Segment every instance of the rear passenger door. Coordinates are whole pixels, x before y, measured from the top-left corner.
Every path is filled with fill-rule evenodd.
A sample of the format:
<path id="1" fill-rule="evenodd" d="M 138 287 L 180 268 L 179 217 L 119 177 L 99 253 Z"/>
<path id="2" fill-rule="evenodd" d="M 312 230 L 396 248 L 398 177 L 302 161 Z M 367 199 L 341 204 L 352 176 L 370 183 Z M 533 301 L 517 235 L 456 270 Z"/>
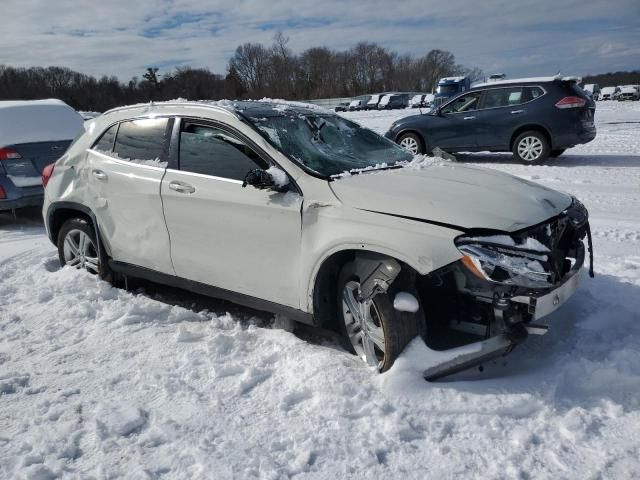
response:
<path id="1" fill-rule="evenodd" d="M 119 123 L 111 126 L 88 152 L 86 175 L 89 201 L 113 260 L 147 268 L 169 274 L 175 274 L 171 264 L 169 239 L 164 220 L 160 194 L 160 186 L 167 162 L 168 139 L 173 120 L 166 118 L 143 118 Z"/>
<path id="2" fill-rule="evenodd" d="M 177 275 L 193 281 L 289 306 L 299 308 L 299 273 L 302 196 L 291 192 L 284 193 L 241 186 L 246 175 L 252 169 L 268 167 L 268 158 L 243 135 L 225 126 L 203 120 L 182 119 L 179 135 L 174 135 L 172 145 L 172 159 L 178 159 L 177 165 L 171 164 L 162 183 L 162 197 L 166 222 L 170 234 L 172 260 Z"/>
<path id="3" fill-rule="evenodd" d="M 520 126 L 530 122 L 531 116 L 529 101 L 542 95 L 543 90 L 539 87 L 510 86 L 485 90 L 480 109 L 476 114 L 479 121 L 478 140 L 478 147 L 508 149 L 513 132 Z"/>

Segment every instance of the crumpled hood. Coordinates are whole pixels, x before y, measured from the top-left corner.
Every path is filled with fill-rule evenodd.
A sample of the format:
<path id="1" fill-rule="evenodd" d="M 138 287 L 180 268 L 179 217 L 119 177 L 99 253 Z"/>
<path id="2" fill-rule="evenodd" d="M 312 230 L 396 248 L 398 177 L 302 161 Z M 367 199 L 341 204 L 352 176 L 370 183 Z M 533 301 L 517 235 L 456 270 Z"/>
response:
<path id="1" fill-rule="evenodd" d="M 496 170 L 444 163 L 425 167 L 418 170 L 409 168 L 363 173 L 335 180 L 330 184 L 339 200 L 350 207 L 388 214 L 397 215 L 456 226 L 466 229 L 479 228 L 511 232 L 540 223 L 560 213 L 571 205 L 571 196 Z"/>

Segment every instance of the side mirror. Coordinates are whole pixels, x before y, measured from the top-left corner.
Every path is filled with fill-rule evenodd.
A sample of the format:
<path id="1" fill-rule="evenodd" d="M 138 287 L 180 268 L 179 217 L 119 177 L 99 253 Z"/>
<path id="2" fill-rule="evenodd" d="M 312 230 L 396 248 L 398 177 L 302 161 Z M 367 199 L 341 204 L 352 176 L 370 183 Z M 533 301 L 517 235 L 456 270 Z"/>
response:
<path id="1" fill-rule="evenodd" d="M 265 189 L 280 192 L 287 191 L 287 185 L 282 186 L 278 185 L 270 173 L 262 169 L 253 169 L 248 172 L 245 177 L 242 186 L 244 188 L 250 185 L 258 189 Z"/>

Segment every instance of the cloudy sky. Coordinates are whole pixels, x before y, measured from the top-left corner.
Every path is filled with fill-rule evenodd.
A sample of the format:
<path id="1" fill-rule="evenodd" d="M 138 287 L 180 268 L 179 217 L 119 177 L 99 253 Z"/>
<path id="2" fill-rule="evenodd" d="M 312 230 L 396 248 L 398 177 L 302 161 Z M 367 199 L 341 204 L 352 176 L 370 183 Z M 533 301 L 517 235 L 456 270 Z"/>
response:
<path id="1" fill-rule="evenodd" d="M 579 75 L 640 68 L 640 0 L 438 0 L 335 1 L 331 0 L 224 0 L 0 0 L 3 21 L 0 30 L 0 64 L 18 66 L 57 65 L 96 75 L 116 75 L 123 80 L 142 73 L 147 66 L 158 66 L 162 72 L 181 65 L 207 67 L 222 74 L 236 46 L 248 41 L 270 43 L 276 31 L 281 30 L 290 38 L 290 46 L 297 52 L 309 47 L 322 45 L 345 50 L 361 40 L 377 42 L 398 52 L 420 55 L 434 48 L 451 50 L 460 64 L 481 67 L 486 73 L 505 72 L 511 77 L 561 73 Z"/>

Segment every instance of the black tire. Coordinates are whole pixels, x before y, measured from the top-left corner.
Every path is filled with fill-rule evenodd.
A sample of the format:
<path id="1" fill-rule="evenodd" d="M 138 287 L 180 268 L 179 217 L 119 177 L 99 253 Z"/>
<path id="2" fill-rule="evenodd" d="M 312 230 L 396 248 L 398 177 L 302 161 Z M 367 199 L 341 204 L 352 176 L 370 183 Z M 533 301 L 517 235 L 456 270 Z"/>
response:
<path id="1" fill-rule="evenodd" d="M 553 158 L 555 158 L 560 156 L 567 150 L 565 149 L 556 149 L 558 150 L 553 150 L 551 151 L 549 156 Z"/>
<path id="2" fill-rule="evenodd" d="M 386 293 L 376 295 L 373 299 L 377 318 L 373 318 L 374 322 L 379 322 L 384 332 L 384 350 L 379 368 L 380 373 L 388 370 L 405 348 L 424 328 L 424 313 L 421 305 L 418 311 L 414 313 L 395 310 L 392 303 L 397 292 L 402 291 L 410 293 L 419 299 L 418 294 L 414 286 L 407 281 L 403 281 L 401 273 L 399 278 L 394 282 Z M 349 282 L 360 280 L 356 276 L 353 262 L 349 262 L 342 267 L 338 279 L 337 286 L 338 326 L 346 347 L 352 354 L 358 354 L 349 338 L 343 308 L 343 291 Z"/>
<path id="3" fill-rule="evenodd" d="M 423 139 L 418 135 L 411 132 L 400 135 L 397 140 L 397 144 L 401 146 L 411 153 L 415 155 L 419 154 L 423 154 L 426 152 L 425 143 Z M 402 144 L 404 140 L 407 144 L 415 145 L 415 151 L 412 151 Z"/>
<path id="4" fill-rule="evenodd" d="M 94 227 L 85 218 L 73 218 L 66 221 L 62 226 L 58 234 L 57 243 L 60 264 L 63 266 L 68 265 L 77 268 L 83 268 L 91 273 L 101 275 L 103 274 L 95 231 Z M 80 239 L 82 235 L 86 235 L 85 242 L 89 241 L 85 248 L 84 253 L 78 256 L 82 258 L 75 265 L 69 257 L 71 253 L 72 246 L 67 245 L 65 252 L 65 241 L 68 236 L 71 241 L 76 239 Z M 80 248 L 80 242 L 77 240 L 76 248 Z"/>
<path id="5" fill-rule="evenodd" d="M 512 151 L 515 158 L 520 162 L 528 165 L 544 163 L 548 158 L 550 153 L 550 145 L 545 135 L 538 131 L 534 130 L 526 131 L 517 136 L 513 144 Z M 525 149 L 528 145 L 533 149 L 528 152 Z"/>

